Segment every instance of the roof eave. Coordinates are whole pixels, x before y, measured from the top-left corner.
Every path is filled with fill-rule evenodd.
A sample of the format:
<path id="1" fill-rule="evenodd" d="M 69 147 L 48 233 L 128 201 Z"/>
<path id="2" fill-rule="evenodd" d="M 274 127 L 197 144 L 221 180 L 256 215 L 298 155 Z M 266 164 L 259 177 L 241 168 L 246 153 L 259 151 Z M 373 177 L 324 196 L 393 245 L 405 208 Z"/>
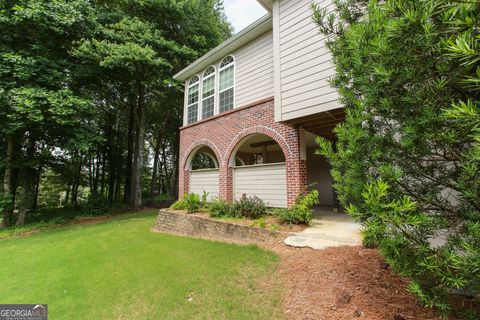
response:
<path id="1" fill-rule="evenodd" d="M 271 12 L 272 10 L 272 6 L 273 0 L 257 0 L 257 2 L 259 2 L 267 11 Z"/>
<path id="2" fill-rule="evenodd" d="M 207 67 L 246 44 L 251 40 L 259 36 L 272 29 L 272 15 L 269 13 L 241 31 L 232 36 L 216 47 L 174 75 L 174 79 L 181 81 L 184 81 L 194 75 L 202 71 Z"/>

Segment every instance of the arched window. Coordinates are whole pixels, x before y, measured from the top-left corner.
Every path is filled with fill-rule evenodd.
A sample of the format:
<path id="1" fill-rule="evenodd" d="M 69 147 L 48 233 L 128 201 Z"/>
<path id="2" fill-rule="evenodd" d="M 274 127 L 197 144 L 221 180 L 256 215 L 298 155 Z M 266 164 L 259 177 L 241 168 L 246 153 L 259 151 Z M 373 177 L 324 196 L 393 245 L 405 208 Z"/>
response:
<path id="1" fill-rule="evenodd" d="M 221 113 L 233 109 L 234 105 L 234 69 L 235 61 L 233 56 L 229 55 L 223 59 L 220 65 L 219 78 L 219 112 Z"/>
<path id="2" fill-rule="evenodd" d="M 198 111 L 199 89 L 199 77 L 196 75 L 190 79 L 188 87 L 188 94 L 187 117 L 187 124 L 190 124 L 198 120 Z"/>
<path id="3" fill-rule="evenodd" d="M 202 84 L 202 119 L 205 119 L 214 115 L 214 108 L 215 86 L 215 69 L 212 65 L 205 70 L 203 75 Z"/>

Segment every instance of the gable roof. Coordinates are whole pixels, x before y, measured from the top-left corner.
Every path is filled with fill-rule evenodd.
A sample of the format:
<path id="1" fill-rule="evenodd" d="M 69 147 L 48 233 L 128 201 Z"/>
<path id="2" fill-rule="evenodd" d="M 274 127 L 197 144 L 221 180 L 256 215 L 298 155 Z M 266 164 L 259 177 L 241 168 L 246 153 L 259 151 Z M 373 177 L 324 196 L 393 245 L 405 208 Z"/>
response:
<path id="1" fill-rule="evenodd" d="M 203 71 L 204 69 L 220 60 L 227 55 L 238 49 L 259 36 L 272 29 L 273 26 L 272 21 L 272 15 L 269 13 L 259 19 L 238 33 L 232 36 L 216 47 L 174 75 L 174 79 L 181 81 L 185 81 L 192 76 Z M 272 2 L 267 0 L 259 0 L 263 6 L 263 2 Z"/>

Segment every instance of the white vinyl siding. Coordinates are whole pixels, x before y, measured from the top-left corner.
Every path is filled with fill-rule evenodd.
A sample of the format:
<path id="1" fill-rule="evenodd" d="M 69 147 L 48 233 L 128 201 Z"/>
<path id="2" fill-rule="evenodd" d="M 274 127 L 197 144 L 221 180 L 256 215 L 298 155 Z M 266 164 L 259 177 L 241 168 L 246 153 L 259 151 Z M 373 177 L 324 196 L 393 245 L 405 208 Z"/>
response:
<path id="1" fill-rule="evenodd" d="M 219 169 L 207 169 L 203 170 L 195 170 L 190 172 L 190 192 L 202 196 L 205 190 L 208 194 L 208 200 L 212 200 L 218 198 L 219 194 Z"/>
<path id="2" fill-rule="evenodd" d="M 259 37 L 234 53 L 236 61 L 235 80 L 235 107 L 240 107 L 259 100 L 273 96 L 273 83 L 274 79 L 273 74 L 273 36 L 271 30 L 265 34 Z"/>
<path id="3" fill-rule="evenodd" d="M 234 167 L 233 177 L 234 198 L 237 200 L 241 198 L 243 194 L 250 196 L 254 196 L 255 195 L 264 201 L 269 207 L 287 207 L 286 165 L 282 163 L 277 164 L 269 164 L 248 166 Z"/>
<path id="4" fill-rule="evenodd" d="M 329 80 L 335 73 L 334 65 L 331 60 L 331 55 L 325 44 L 325 37 L 319 32 L 318 27 L 313 20 L 311 6 L 312 2 L 318 3 L 329 12 L 333 9 L 332 0 L 279 0 L 279 15 L 277 23 L 279 42 L 278 41 L 280 80 L 281 120 L 288 120 L 342 107 L 338 100 L 339 96 L 335 89 L 329 85 Z"/>

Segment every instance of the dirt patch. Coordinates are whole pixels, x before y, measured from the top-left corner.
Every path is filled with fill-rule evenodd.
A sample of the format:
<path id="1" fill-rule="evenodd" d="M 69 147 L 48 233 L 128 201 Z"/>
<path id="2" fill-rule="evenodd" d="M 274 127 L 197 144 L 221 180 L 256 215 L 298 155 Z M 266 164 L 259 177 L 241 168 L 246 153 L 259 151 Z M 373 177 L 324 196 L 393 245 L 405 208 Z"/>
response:
<path id="1" fill-rule="evenodd" d="M 94 216 L 90 217 L 82 217 L 76 218 L 69 220 L 68 224 L 77 224 L 86 225 L 98 223 L 109 219 L 112 217 L 110 216 L 98 216 L 92 217 Z"/>
<path id="2" fill-rule="evenodd" d="M 283 304 L 287 319 L 301 320 L 366 319 L 372 320 L 399 319 L 438 319 L 433 310 L 425 308 L 419 304 L 418 300 L 407 290 L 408 280 L 397 275 L 387 266 L 377 250 L 364 248 L 360 246 L 352 247 L 339 247 L 318 251 L 306 248 L 295 249 L 279 245 L 271 248 L 281 256 L 280 269 L 280 274 L 284 284 L 283 297 Z"/>

